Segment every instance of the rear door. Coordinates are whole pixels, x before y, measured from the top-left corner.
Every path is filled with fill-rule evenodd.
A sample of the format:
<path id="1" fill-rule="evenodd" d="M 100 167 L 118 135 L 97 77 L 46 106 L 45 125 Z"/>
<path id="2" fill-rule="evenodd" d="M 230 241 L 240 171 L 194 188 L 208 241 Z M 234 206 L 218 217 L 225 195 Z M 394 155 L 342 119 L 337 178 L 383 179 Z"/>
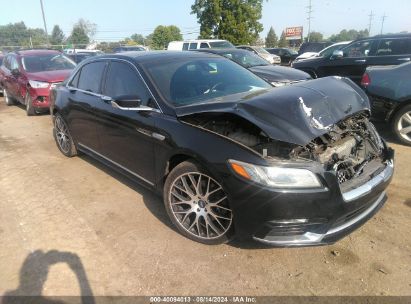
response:
<path id="1" fill-rule="evenodd" d="M 341 58 L 335 58 L 331 57 L 321 62 L 321 66 L 318 69 L 319 77 L 336 75 L 351 78 L 354 82 L 360 83 L 362 75 L 364 74 L 366 68 L 369 64 L 370 60 L 375 54 L 377 44 L 379 40 L 362 40 L 353 43 L 342 49 L 344 56 Z"/>
<path id="2" fill-rule="evenodd" d="M 159 113 L 155 111 L 139 112 L 135 110 L 124 110 L 113 107 L 108 97 L 115 101 L 122 96 L 133 96 L 137 97 L 141 100 L 141 104 L 155 108 L 157 107 L 135 66 L 126 61 L 112 60 L 107 73 L 103 93 L 106 97 L 105 100 L 100 100 L 95 113 L 98 121 L 98 132 L 101 144 L 101 154 L 107 159 L 130 174 L 145 182 L 150 185 L 154 185 L 155 176 L 154 163 L 154 143 L 160 139 L 155 139 L 155 126 L 154 122 L 155 118 Z"/>
<path id="3" fill-rule="evenodd" d="M 388 38 L 380 39 L 375 54 L 376 55 L 368 59 L 368 65 L 396 65 L 411 61 L 411 37 L 399 38 Z"/>
<path id="4" fill-rule="evenodd" d="M 95 152 L 100 151 L 100 146 L 97 135 L 97 122 L 95 114 L 96 110 L 101 102 L 101 85 L 107 62 L 105 61 L 96 61 L 85 65 L 77 73 L 68 85 L 70 106 L 67 118 L 70 126 L 70 130 L 81 148 L 86 148 Z"/>

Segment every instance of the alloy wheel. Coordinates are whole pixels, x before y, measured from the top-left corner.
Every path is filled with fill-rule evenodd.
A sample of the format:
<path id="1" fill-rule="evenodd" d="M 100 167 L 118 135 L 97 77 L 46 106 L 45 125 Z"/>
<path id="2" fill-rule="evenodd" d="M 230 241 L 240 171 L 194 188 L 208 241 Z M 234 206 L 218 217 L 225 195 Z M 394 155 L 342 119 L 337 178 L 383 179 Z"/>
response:
<path id="1" fill-rule="evenodd" d="M 171 186 L 169 194 L 169 201 L 172 213 L 180 226 L 186 231 L 196 237 L 207 240 L 215 239 L 224 235 L 230 228 L 232 224 L 232 211 L 229 206 L 227 196 L 219 183 L 206 174 L 195 172 L 192 172 L 183 174 L 176 178 Z"/>
<path id="2" fill-rule="evenodd" d="M 57 142 L 62 152 L 67 154 L 70 152 L 71 146 L 71 141 L 67 126 L 63 120 L 60 116 L 57 116 L 55 120 L 55 133 Z"/>
<path id="3" fill-rule="evenodd" d="M 411 111 L 408 111 L 403 114 L 398 121 L 397 125 L 397 129 L 401 137 L 407 141 L 411 142 Z"/>

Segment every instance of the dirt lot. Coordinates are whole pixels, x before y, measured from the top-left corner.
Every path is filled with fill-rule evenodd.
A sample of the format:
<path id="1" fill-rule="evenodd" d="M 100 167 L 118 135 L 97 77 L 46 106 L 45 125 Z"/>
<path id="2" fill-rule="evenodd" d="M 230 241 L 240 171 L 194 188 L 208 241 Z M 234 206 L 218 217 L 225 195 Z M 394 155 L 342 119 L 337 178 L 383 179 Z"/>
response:
<path id="1" fill-rule="evenodd" d="M 261 249 L 251 244 L 232 244 L 209 247 L 192 242 L 176 233 L 167 218 L 160 199 L 149 192 L 96 163 L 87 157 L 66 158 L 58 151 L 52 137 L 50 116 L 27 117 L 21 107 L 6 107 L 1 97 L 0 99 L 0 294 L 51 295 L 77 295 L 81 293 L 99 295 L 343 295 L 411 295 L 411 148 L 392 143 L 396 153 L 396 171 L 394 180 L 388 190 L 389 201 L 378 215 L 356 232 L 332 246 L 292 249 Z"/>

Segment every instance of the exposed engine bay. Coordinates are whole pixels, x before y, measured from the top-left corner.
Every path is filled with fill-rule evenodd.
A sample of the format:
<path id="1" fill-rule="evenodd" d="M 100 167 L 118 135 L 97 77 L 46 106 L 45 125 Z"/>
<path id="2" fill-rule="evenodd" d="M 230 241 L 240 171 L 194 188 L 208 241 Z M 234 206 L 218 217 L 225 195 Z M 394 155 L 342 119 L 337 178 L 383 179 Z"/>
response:
<path id="1" fill-rule="evenodd" d="M 217 133 L 251 149 L 265 158 L 270 158 L 282 160 L 308 160 L 320 162 L 326 171 L 335 171 L 340 184 L 360 176 L 369 164 L 381 166 L 384 157 L 383 153 L 384 145 L 374 126 L 370 123 L 368 113 L 358 113 L 336 124 L 329 127 L 327 133 L 313 140 L 304 146 L 279 141 L 271 139 L 259 128 L 245 119 L 232 114 L 212 113 L 202 113 L 187 116 L 181 119 L 187 123 Z"/>

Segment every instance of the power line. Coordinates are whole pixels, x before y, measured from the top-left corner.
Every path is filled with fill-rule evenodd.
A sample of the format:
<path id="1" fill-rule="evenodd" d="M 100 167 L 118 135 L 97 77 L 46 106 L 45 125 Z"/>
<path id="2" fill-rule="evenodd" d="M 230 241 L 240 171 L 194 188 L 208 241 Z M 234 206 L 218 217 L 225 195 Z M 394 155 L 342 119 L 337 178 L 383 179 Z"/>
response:
<path id="1" fill-rule="evenodd" d="M 308 31 L 307 42 L 311 41 L 310 40 L 311 26 L 311 20 L 313 19 L 312 14 L 313 13 L 312 6 L 312 0 L 309 0 L 309 6 L 307 6 L 308 11 L 307 12 L 308 16 L 307 21 L 308 19 Z"/>
<path id="2" fill-rule="evenodd" d="M 368 32 L 370 36 L 371 34 L 372 21 L 375 15 L 374 16 L 373 12 L 372 10 L 369 16 L 368 14 L 369 20 L 369 25 Z"/>
<path id="3" fill-rule="evenodd" d="M 385 12 L 384 15 L 382 17 L 381 32 L 380 34 L 382 35 L 383 33 L 383 29 L 385 21 L 385 19 L 389 16 L 386 16 Z"/>
<path id="4" fill-rule="evenodd" d="M 40 0 L 42 14 L 44 25 L 44 26 L 46 37 L 47 44 L 49 44 L 49 40 L 47 28 L 45 15 L 44 11 L 43 2 L 44 1 Z"/>

